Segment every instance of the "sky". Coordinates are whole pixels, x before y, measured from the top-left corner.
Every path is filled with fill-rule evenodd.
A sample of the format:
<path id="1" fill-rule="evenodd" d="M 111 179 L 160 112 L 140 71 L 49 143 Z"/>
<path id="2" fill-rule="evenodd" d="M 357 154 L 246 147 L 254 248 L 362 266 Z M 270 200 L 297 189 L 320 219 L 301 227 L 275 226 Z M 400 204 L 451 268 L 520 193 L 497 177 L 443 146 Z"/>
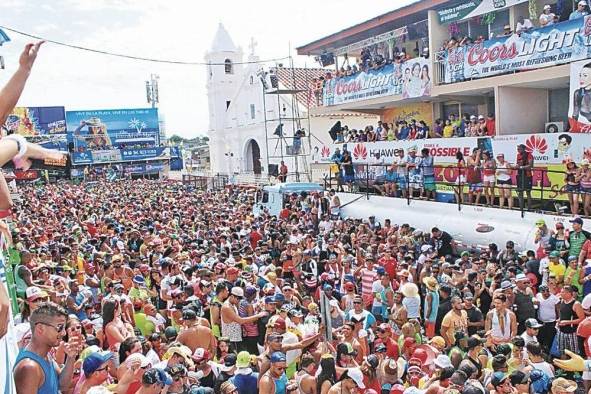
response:
<path id="1" fill-rule="evenodd" d="M 235 43 L 248 55 L 251 37 L 257 42 L 256 53 L 262 60 L 288 56 L 290 46 L 295 56 L 295 48 L 415 1 L 411 0 L 374 0 L 366 2 L 347 0 L 306 0 L 286 1 L 256 0 L 246 1 L 232 0 L 207 2 L 194 0 L 56 0 L 51 2 L 34 0 L 3 0 L 0 4 L 0 25 L 56 41 L 106 51 L 150 58 L 195 62 L 202 62 L 206 51 L 210 48 L 219 22 L 223 23 Z M 206 66 L 192 65 L 171 65 L 118 58 L 46 43 L 41 49 L 32 74 L 18 106 L 65 106 L 67 110 L 134 108 L 148 107 L 144 84 L 152 73 L 159 74 L 160 112 L 165 116 L 167 135 L 175 134 L 188 138 L 206 134 L 208 128 Z M 4 84 L 18 67 L 18 57 L 24 45 L 33 39 L 5 30 L 12 41 L 0 46 L 0 55 L 4 57 L 5 69 L 0 71 L 0 84 Z M 313 58 L 301 56 L 296 58 L 296 65 L 318 67 Z"/>

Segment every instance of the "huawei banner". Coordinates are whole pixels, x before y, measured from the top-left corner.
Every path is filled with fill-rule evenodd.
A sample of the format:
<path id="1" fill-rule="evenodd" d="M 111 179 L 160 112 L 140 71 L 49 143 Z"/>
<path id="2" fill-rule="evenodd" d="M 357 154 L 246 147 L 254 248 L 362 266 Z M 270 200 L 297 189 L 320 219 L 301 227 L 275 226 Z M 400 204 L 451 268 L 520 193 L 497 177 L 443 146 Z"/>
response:
<path id="1" fill-rule="evenodd" d="M 570 89 L 569 110 L 568 115 L 570 128 L 571 132 L 576 132 L 591 133 L 591 61 L 589 59 L 570 64 Z"/>
<path id="2" fill-rule="evenodd" d="M 538 170 L 533 171 L 534 188 L 544 188 L 544 198 L 563 199 L 565 161 L 570 158 L 579 164 L 583 158 L 591 159 L 591 134 L 530 134 L 493 137 L 448 138 L 402 141 L 366 143 L 356 142 L 326 146 L 318 146 L 314 149 L 319 153 L 317 162 L 334 163 L 333 156 L 337 148 L 341 152 L 345 149 L 351 152 L 354 164 L 392 164 L 395 157 L 406 156 L 410 148 L 416 148 L 419 153 L 424 148 L 428 148 L 436 166 L 437 191 L 450 192 L 450 185 L 456 182 L 458 175 L 455 156 L 460 151 L 466 158 L 475 147 L 491 152 L 494 156 L 501 151 L 509 163 L 516 163 L 516 145 L 525 144 L 526 150 L 534 156 L 534 165 Z M 384 169 L 376 166 L 370 169 L 369 180 L 374 178 Z M 356 175 L 362 179 L 366 177 L 365 166 L 358 166 Z M 537 191 L 532 194 L 539 199 L 541 192 Z"/>

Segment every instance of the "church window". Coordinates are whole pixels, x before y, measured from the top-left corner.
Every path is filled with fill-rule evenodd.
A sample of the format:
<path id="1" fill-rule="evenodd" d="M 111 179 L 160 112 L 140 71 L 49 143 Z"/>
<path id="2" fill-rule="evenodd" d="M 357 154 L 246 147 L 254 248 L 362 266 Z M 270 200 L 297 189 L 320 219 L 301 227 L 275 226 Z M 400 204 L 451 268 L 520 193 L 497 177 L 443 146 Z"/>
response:
<path id="1" fill-rule="evenodd" d="M 231 60 L 229 59 L 225 59 L 224 64 L 225 70 L 225 74 L 233 74 L 233 65 Z"/>

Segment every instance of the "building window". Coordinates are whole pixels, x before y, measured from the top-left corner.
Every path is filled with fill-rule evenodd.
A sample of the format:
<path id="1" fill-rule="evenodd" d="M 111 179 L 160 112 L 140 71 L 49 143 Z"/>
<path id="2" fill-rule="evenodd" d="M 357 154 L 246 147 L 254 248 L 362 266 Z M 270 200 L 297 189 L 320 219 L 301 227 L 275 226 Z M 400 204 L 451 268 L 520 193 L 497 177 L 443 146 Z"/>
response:
<path id="1" fill-rule="evenodd" d="M 229 59 L 225 59 L 224 64 L 225 70 L 225 74 L 233 74 L 233 68 L 232 61 Z"/>
<path id="2" fill-rule="evenodd" d="M 231 103 L 232 102 L 228 100 L 227 102 L 226 100 L 226 111 L 228 109 Z"/>
<path id="3" fill-rule="evenodd" d="M 250 113 L 251 119 L 255 119 L 255 106 L 254 104 L 250 104 Z"/>
<path id="4" fill-rule="evenodd" d="M 250 85 L 253 85 L 254 83 L 254 76 L 251 75 L 250 78 Z"/>

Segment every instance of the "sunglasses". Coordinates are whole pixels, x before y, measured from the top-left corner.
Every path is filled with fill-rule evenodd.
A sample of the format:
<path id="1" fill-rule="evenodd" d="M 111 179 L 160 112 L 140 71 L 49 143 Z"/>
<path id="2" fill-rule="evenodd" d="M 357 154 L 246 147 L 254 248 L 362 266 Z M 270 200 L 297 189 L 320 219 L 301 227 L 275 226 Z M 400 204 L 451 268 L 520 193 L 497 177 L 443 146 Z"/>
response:
<path id="1" fill-rule="evenodd" d="M 66 330 L 65 329 L 66 324 L 64 323 L 56 325 L 50 324 L 52 323 L 42 322 L 38 322 L 35 324 L 40 324 L 52 327 L 59 333 L 60 333 Z"/>
<path id="2" fill-rule="evenodd" d="M 101 368 L 95 370 L 95 372 L 99 372 L 105 370 L 107 370 L 108 366 L 105 366 Z"/>
<path id="3" fill-rule="evenodd" d="M 360 301 L 354 301 L 353 304 L 362 304 L 362 302 Z"/>

